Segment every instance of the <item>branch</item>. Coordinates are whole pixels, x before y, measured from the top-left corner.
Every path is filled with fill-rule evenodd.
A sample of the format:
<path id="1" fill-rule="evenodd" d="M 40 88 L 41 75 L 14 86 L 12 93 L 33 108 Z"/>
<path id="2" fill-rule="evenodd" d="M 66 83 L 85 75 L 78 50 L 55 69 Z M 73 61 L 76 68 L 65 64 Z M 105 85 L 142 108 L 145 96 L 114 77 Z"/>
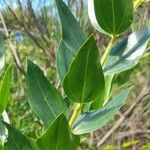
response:
<path id="1" fill-rule="evenodd" d="M 0 18 L 2 22 L 3 26 L 6 36 L 6 37 L 8 40 L 9 46 L 11 50 L 14 60 L 16 64 L 16 65 L 22 74 L 23 73 L 25 76 L 25 71 L 23 65 L 22 65 L 20 57 L 18 52 L 16 48 L 13 44 L 11 40 L 11 38 L 8 31 L 5 21 L 1 12 L 0 10 Z"/>
<path id="2" fill-rule="evenodd" d="M 132 135 L 141 134 L 150 134 L 150 130 L 135 130 L 137 131 L 129 130 L 131 131 L 124 132 L 120 132 L 116 137 L 116 139 L 122 139 L 126 137 L 128 137 Z"/>

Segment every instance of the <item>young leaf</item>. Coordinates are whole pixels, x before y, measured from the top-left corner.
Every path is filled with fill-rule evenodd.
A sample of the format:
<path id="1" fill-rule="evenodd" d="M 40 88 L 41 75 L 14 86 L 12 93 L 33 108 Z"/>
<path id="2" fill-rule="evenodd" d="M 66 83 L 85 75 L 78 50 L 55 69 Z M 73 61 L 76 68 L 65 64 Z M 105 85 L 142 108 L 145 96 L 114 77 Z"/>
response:
<path id="1" fill-rule="evenodd" d="M 30 105 L 33 110 L 44 123 L 45 128 L 49 127 L 49 126 L 62 112 L 66 112 L 67 108 L 67 107 L 64 102 L 63 99 L 59 93 L 54 87 L 53 85 L 49 83 L 49 82 L 44 75 L 40 69 L 35 64 L 30 61 L 28 61 L 27 80 L 27 91 L 28 101 Z"/>
<path id="2" fill-rule="evenodd" d="M 117 35 L 123 32 L 131 25 L 133 18 L 133 0 L 89 0 L 88 7 L 89 7 L 89 11 L 91 10 L 91 12 L 89 12 L 89 14 L 92 23 L 101 33 L 101 31 L 105 33 L 106 32 L 113 35 Z M 103 30 L 105 31 L 102 31 Z"/>
<path id="3" fill-rule="evenodd" d="M 62 83 L 64 79 L 66 74 L 69 69 L 73 59 L 73 52 L 67 47 L 63 41 L 61 41 L 59 48 L 57 52 L 57 70 L 61 81 Z"/>
<path id="4" fill-rule="evenodd" d="M 0 71 L 4 66 L 4 43 L 2 34 L 0 34 Z"/>
<path id="5" fill-rule="evenodd" d="M 67 47 L 72 50 L 75 51 L 77 51 L 83 43 L 85 40 L 85 36 L 78 23 L 72 14 L 69 9 L 66 5 L 62 0 L 55 0 L 56 2 L 57 7 L 61 22 L 62 26 L 63 40 Z"/>
<path id="6" fill-rule="evenodd" d="M 105 75 L 108 75 L 117 74 L 126 70 L 128 70 L 136 66 L 140 60 L 144 53 L 146 49 L 148 42 L 150 38 L 150 27 L 146 26 L 141 29 L 141 30 L 136 32 L 132 34 L 127 38 L 123 40 L 114 47 L 111 52 L 106 62 L 105 68 L 104 71 Z"/>
<path id="7" fill-rule="evenodd" d="M 9 134 L 7 141 L 4 146 L 6 150 L 38 150 L 38 149 L 35 143 L 34 144 L 32 140 L 32 142 L 18 131 L 14 128 L 9 125 L 10 124 L 5 123 L 3 124 L 7 127 Z"/>
<path id="8" fill-rule="evenodd" d="M 95 110 L 88 112 L 85 113 L 80 116 L 79 117 L 76 121 L 73 126 L 73 133 L 77 135 L 82 134 L 88 133 L 96 130 L 102 127 L 109 121 L 112 119 L 114 115 L 115 115 L 125 102 L 125 100 L 126 100 L 130 90 L 132 89 L 130 88 L 129 88 L 122 91 L 109 102 L 104 108 L 97 110 Z"/>
<path id="9" fill-rule="evenodd" d="M 48 149 L 55 150 L 75 150 L 75 148 L 74 144 L 71 140 L 69 130 L 68 123 L 64 115 L 60 115 L 51 125 L 48 129 L 47 131 L 43 136 L 38 139 L 37 140 L 37 144 L 40 148 L 42 150 L 46 148 Z"/>
<path id="10" fill-rule="evenodd" d="M 104 77 L 101 66 L 100 65 L 100 59 L 99 54 L 94 38 L 91 36 L 84 44 L 79 51 L 74 60 L 64 80 L 64 84 L 63 84 L 65 92 L 69 98 L 73 101 L 80 103 L 85 103 L 99 99 L 100 96 L 103 95 L 105 87 L 104 78 Z"/>
<path id="11" fill-rule="evenodd" d="M 10 78 L 11 78 L 10 75 L 11 77 L 10 71 L 10 67 L 6 70 L 2 83 L 1 82 L 0 93 L 0 116 L 1 114 L 5 109 L 9 100 L 10 96 L 10 83 L 11 85 L 10 81 L 11 83 Z"/>

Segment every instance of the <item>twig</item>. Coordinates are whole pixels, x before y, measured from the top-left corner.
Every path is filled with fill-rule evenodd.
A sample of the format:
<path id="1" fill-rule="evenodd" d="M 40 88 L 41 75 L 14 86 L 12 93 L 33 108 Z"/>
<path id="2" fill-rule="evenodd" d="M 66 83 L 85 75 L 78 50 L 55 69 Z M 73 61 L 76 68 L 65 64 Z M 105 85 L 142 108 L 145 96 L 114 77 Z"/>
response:
<path id="1" fill-rule="evenodd" d="M 30 29 L 30 24 L 32 23 L 26 23 L 24 17 L 21 4 L 20 1 L 21 0 L 18 0 L 21 13 L 21 18 L 16 14 L 8 3 L 6 3 L 8 7 L 8 8 L 13 15 L 17 20 L 22 27 L 24 28 L 25 32 L 33 41 L 39 48 L 43 50 L 44 53 L 47 57 L 46 58 L 48 62 L 50 62 L 50 64 L 51 68 L 55 70 L 56 69 L 54 64 L 52 63 L 55 62 L 55 58 L 54 58 L 55 56 L 52 51 L 48 51 L 47 47 L 45 47 L 39 39 L 38 39 L 31 33 L 29 27 Z M 42 35 L 40 31 L 39 33 L 44 41 L 45 42 L 46 42 L 43 38 L 43 33 Z M 47 44 L 49 43 L 45 43 L 48 45 L 46 46 L 51 45 L 51 43 Z M 49 61 L 50 59 L 51 61 Z M 37 23 L 37 20 L 36 21 Z M 39 29 L 38 30 L 39 32 Z"/>
<path id="2" fill-rule="evenodd" d="M 8 31 L 5 21 L 1 12 L 0 10 L 0 18 L 2 22 L 3 26 L 6 36 L 6 37 L 8 40 L 10 49 L 11 49 L 14 60 L 16 64 L 16 65 L 21 72 L 22 73 L 25 75 L 25 71 L 23 66 L 21 62 L 21 60 L 19 54 L 17 50 L 13 44 L 11 40 L 11 38 Z"/>
<path id="3" fill-rule="evenodd" d="M 129 108 L 122 116 L 116 123 L 105 135 L 97 144 L 97 147 L 99 147 L 103 144 L 104 144 L 105 141 L 111 136 L 114 131 L 118 129 L 123 122 L 128 116 L 135 108 L 137 105 L 138 104 L 139 104 L 141 100 L 150 94 L 149 80 L 148 82 L 147 80 L 147 84 L 146 82 L 145 86 L 139 94 L 136 101 L 132 104 Z"/>
<path id="4" fill-rule="evenodd" d="M 116 138 L 117 139 L 122 139 L 126 137 L 128 137 L 132 135 L 141 134 L 150 134 L 150 130 L 135 130 L 137 131 L 129 130 L 131 131 L 123 132 L 119 133 Z"/>

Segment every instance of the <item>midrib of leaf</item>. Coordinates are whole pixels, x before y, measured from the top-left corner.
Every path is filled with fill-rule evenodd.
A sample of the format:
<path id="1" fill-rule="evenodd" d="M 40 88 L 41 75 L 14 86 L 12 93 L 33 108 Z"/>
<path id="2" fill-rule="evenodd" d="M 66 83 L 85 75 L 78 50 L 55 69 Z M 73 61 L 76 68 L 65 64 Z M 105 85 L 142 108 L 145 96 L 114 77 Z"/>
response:
<path id="1" fill-rule="evenodd" d="M 35 99 L 31 96 L 33 95 L 31 93 L 29 89 L 28 92 L 29 96 L 30 94 L 31 99 Z M 36 106 L 35 106 L 38 111 L 42 114 L 42 111 Z"/>
<path id="2" fill-rule="evenodd" d="M 38 87 L 39 88 L 44 99 L 52 113 L 55 119 L 57 116 L 53 110 L 52 109 L 48 102 L 48 101 L 43 92 L 41 88 L 37 78 L 36 77 L 32 68 L 31 69 L 37 83 Z"/>
<path id="3" fill-rule="evenodd" d="M 116 28 L 115 17 L 114 4 L 114 0 L 112 0 L 112 11 L 113 23 L 113 32 L 115 32 Z"/>
<path id="4" fill-rule="evenodd" d="M 65 59 L 65 61 L 64 65 L 66 69 L 67 70 L 68 70 L 68 66 L 66 53 L 63 53 L 63 55 Z"/>
<path id="5" fill-rule="evenodd" d="M 72 30 L 70 30 L 72 36 L 74 40 L 78 47 L 80 47 L 80 44 L 79 43 L 72 32 Z M 77 51 L 76 49 L 75 51 Z"/>
<path id="6" fill-rule="evenodd" d="M 61 134 L 58 132 L 61 131 L 62 118 L 61 118 L 58 130 L 57 135 L 56 150 L 59 150 L 59 146 L 57 145 L 59 145 L 59 141 L 62 140 L 60 137 L 61 137 Z M 61 140 L 59 140 L 59 139 L 60 139 Z"/>
<path id="7" fill-rule="evenodd" d="M 120 30 L 120 29 L 122 26 L 127 15 L 126 11 L 127 13 L 127 7 L 125 7 L 124 15 L 120 25 L 117 31 L 118 33 Z"/>
<path id="8" fill-rule="evenodd" d="M 111 34 L 111 31 L 107 25 L 107 22 L 106 24 L 102 14 L 100 12 L 101 20 L 104 24 L 104 25 Z M 100 11 L 102 12 L 101 9 L 101 4 L 99 4 Z"/>
<path id="9" fill-rule="evenodd" d="M 71 50 L 72 55 L 76 55 L 76 52 L 75 52 L 65 43 L 64 38 L 63 40 L 64 42 L 63 42 L 68 49 L 70 52 Z"/>
<path id="10" fill-rule="evenodd" d="M 90 42 L 89 48 L 86 61 L 85 73 L 84 74 L 83 85 L 82 98 L 81 104 L 82 102 L 83 104 L 83 100 L 85 92 L 86 81 L 87 73 L 88 65 L 89 61 L 89 57 L 91 46 L 92 43 Z"/>
<path id="11" fill-rule="evenodd" d="M 75 100 L 76 98 L 76 97 L 73 92 L 71 86 L 71 79 L 69 74 L 69 85 L 70 93 L 72 96 L 72 98 L 73 96 Z"/>
<path id="12" fill-rule="evenodd" d="M 66 53 L 64 54 L 63 52 L 63 55 L 65 59 L 65 65 L 64 65 L 67 71 L 69 69 L 67 65 L 68 63 L 67 62 L 67 58 Z M 75 54 L 63 41 L 62 43 L 69 49 L 66 49 L 72 53 L 72 55 L 76 55 Z M 59 60 L 60 62 L 60 57 Z M 67 51 L 66 50 L 66 52 L 67 52 Z"/>

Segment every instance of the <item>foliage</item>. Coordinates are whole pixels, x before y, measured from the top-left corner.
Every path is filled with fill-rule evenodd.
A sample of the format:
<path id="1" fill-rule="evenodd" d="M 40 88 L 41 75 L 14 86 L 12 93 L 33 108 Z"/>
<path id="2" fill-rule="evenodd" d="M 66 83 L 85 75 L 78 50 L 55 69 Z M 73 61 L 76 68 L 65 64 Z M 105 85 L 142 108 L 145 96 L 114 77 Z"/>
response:
<path id="1" fill-rule="evenodd" d="M 122 145 L 123 148 L 128 148 L 134 146 L 132 145 L 136 145 L 140 142 L 137 140 L 132 141 L 124 142 Z"/>
<path id="2" fill-rule="evenodd" d="M 104 148 L 104 150 L 117 150 L 117 147 L 116 147 L 112 145 L 106 145 Z"/>
<path id="3" fill-rule="evenodd" d="M 40 67 L 30 60 L 27 61 L 27 73 L 25 73 L 26 89 L 27 100 L 32 110 L 37 116 L 42 123 L 43 128 L 39 136 L 32 139 L 23 134 L 11 125 L 7 121 L 3 120 L 2 122 L 5 127 L 1 130 L 8 130 L 8 138 L 2 144 L 4 149 L 13 150 L 17 149 L 30 150 L 64 150 L 77 149 L 80 142 L 80 137 L 83 134 L 95 131 L 101 128 L 115 116 L 124 104 L 131 90 L 131 87 L 124 88 L 118 92 L 111 95 L 113 84 L 113 78 L 118 75 L 122 82 L 119 82 L 120 86 L 128 81 L 123 79 L 126 75 L 130 75 L 135 67 L 139 62 L 145 53 L 150 37 L 150 27 L 146 25 L 137 31 L 128 35 L 124 35 L 124 37 L 120 38 L 121 34 L 125 32 L 131 25 L 133 21 L 134 11 L 139 5 L 139 3 L 134 4 L 132 0 L 108 0 L 89 0 L 88 7 L 89 11 L 92 10 L 89 14 L 91 22 L 96 29 L 111 38 L 110 42 L 101 58 L 93 35 L 87 37 L 81 28 L 78 22 L 71 12 L 67 5 L 61 0 L 55 0 L 62 27 L 62 38 L 57 53 L 57 71 L 60 78 L 59 86 L 55 87 L 44 74 L 45 74 L 43 67 L 39 65 Z M 10 94 L 10 68 L 8 68 L 3 78 L 0 93 L 0 115 L 6 108 Z M 48 31 L 45 36 L 42 36 L 43 39 L 35 38 L 35 42 L 44 50 L 48 56 L 47 49 L 50 43 L 48 39 Z M 137 141 L 131 141 L 121 146 L 126 147 L 137 144 Z M 16 43 L 12 41 L 12 37 L 7 36 L 14 46 Z M 29 3 L 28 10 L 32 11 L 31 3 Z M 48 58 L 49 59 L 54 59 L 52 52 Z M 28 30 L 28 34 L 33 38 L 35 37 Z M 43 35 L 41 28 L 36 29 Z M 116 149 L 110 146 L 104 149 Z M 34 15 L 33 19 L 36 23 L 36 18 Z M 46 42 L 46 47 L 42 47 Z M 28 26 L 25 25 L 27 31 Z M 47 25 L 46 20 L 43 20 Z M 35 27 L 35 22 L 32 26 Z M 1 58 L 3 59 L 3 53 Z M 1 47 L 3 46 L 1 42 Z"/>
<path id="4" fill-rule="evenodd" d="M 150 143 L 147 143 L 143 145 L 142 146 L 140 149 L 141 150 L 150 150 Z"/>

